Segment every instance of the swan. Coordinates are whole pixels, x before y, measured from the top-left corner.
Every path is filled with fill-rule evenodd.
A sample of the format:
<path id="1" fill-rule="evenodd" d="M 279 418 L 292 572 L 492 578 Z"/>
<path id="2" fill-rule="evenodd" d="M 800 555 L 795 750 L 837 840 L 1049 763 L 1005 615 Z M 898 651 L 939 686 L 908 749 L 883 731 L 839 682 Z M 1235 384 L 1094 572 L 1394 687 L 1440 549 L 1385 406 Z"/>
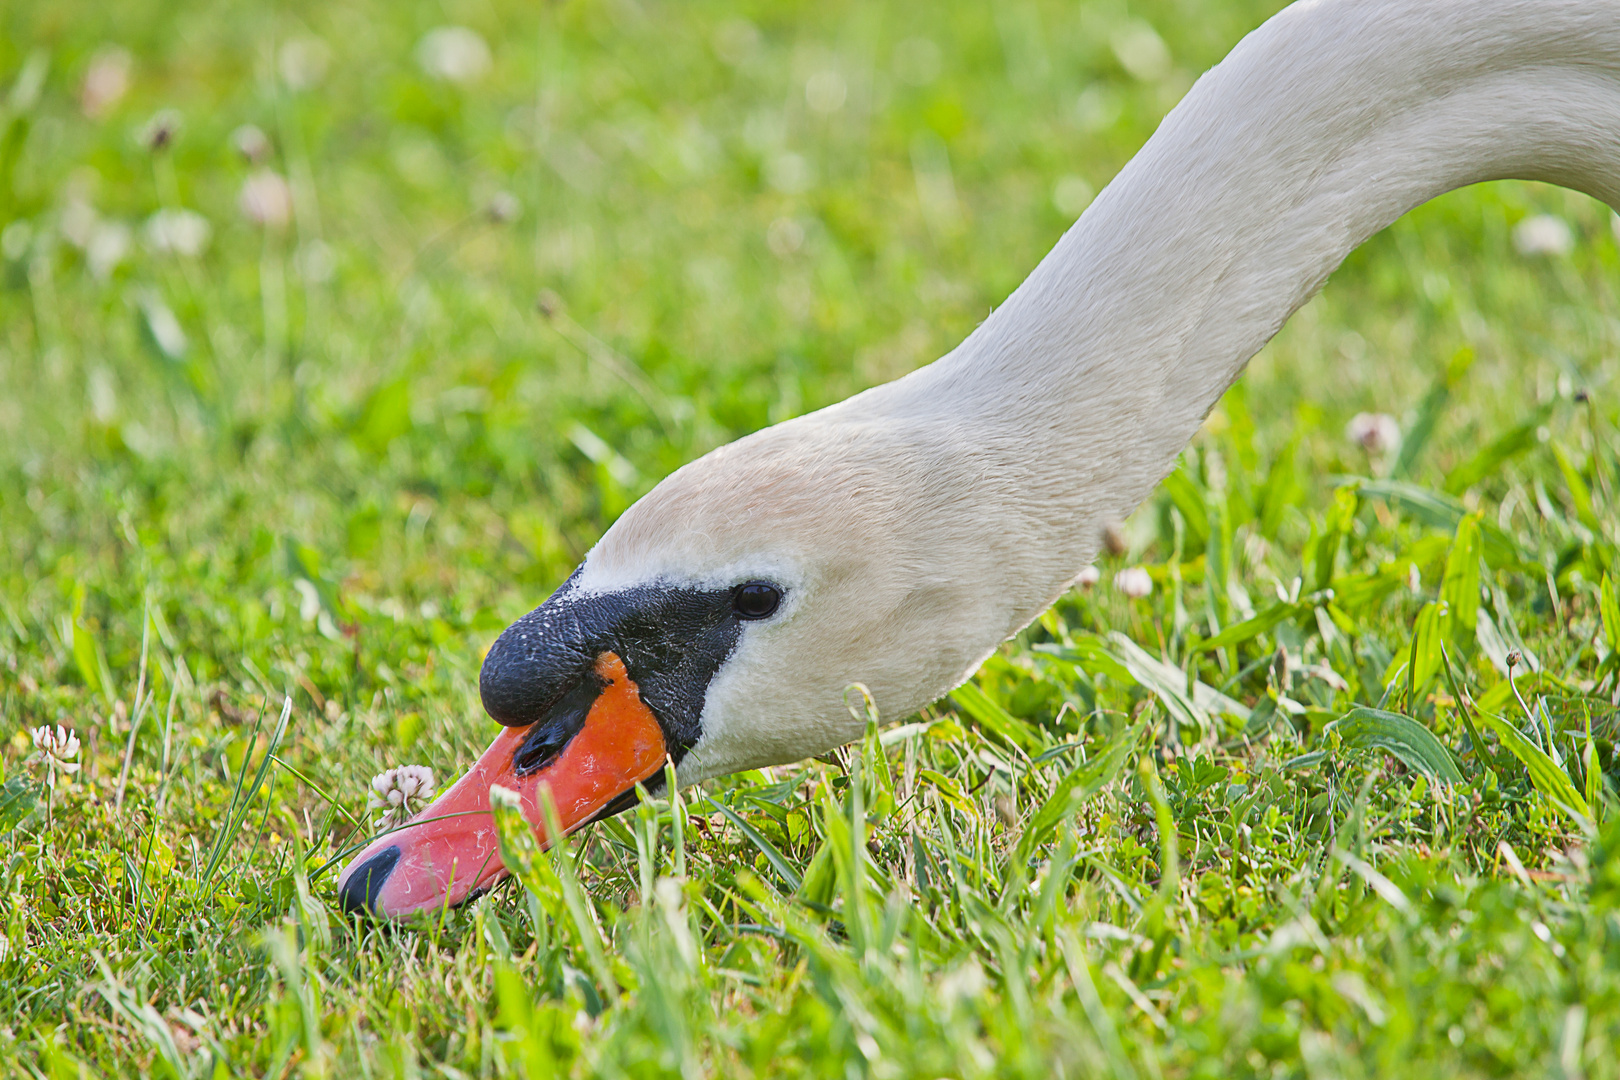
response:
<path id="1" fill-rule="evenodd" d="M 657 788 L 667 756 L 683 783 L 820 754 L 861 735 L 843 700 L 848 684 L 865 683 L 884 715 L 905 716 L 964 682 L 996 647 L 1051 605 L 1093 559 L 1105 529 L 1147 497 L 1247 362 L 1362 241 L 1426 199 L 1474 182 L 1510 177 L 1564 185 L 1620 207 L 1620 3 L 1615 0 L 1303 0 L 1274 15 L 1204 76 L 1007 301 L 946 356 L 897 380 L 728 444 L 677 470 L 623 514 L 554 595 L 499 635 L 480 671 L 482 705 L 505 728 L 469 772 L 407 826 L 377 839 L 354 858 L 338 880 L 343 907 L 390 917 L 468 900 L 503 876 L 489 806 L 491 785 L 512 788 L 544 841 L 540 797 L 547 789 L 564 832 L 633 804 L 638 781 Z"/>

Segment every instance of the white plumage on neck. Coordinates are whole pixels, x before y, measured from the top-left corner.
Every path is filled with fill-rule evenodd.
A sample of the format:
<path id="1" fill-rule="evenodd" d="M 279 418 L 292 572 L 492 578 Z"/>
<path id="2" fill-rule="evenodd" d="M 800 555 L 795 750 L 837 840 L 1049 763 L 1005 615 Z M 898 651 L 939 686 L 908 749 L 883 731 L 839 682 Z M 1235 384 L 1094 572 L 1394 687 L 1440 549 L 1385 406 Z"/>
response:
<path id="1" fill-rule="evenodd" d="M 687 781 L 819 753 L 859 734 L 842 701 L 847 684 L 865 682 L 886 714 L 899 717 L 960 684 L 999 643 L 1045 610 L 1095 554 L 1104 523 L 1123 517 L 1147 496 L 1242 367 L 1359 243 L 1419 203 L 1467 183 L 1507 177 L 1558 182 L 1620 206 L 1620 4 L 1612 0 L 1316 0 L 1292 6 L 1259 28 L 1198 82 L 1151 139 L 999 310 L 948 356 L 899 380 L 730 444 L 677 471 L 618 520 L 588 557 L 578 586 L 598 591 L 654 581 L 717 584 L 762 576 L 786 587 L 779 616 L 749 628 L 709 688 L 701 738 L 682 771 Z"/>

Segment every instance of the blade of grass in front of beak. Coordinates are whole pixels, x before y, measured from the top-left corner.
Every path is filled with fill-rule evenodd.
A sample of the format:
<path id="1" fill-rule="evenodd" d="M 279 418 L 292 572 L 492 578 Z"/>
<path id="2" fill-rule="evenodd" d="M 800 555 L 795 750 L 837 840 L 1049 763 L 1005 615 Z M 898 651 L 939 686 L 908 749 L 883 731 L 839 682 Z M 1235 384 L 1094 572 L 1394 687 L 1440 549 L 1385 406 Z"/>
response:
<path id="1" fill-rule="evenodd" d="M 664 773 L 666 795 L 670 808 L 672 831 L 672 868 L 674 876 L 684 879 L 687 873 L 686 851 L 684 841 L 687 822 L 687 812 L 678 784 L 675 766 L 671 758 L 666 757 Z"/>
<path id="2" fill-rule="evenodd" d="M 548 878 L 539 843 L 531 826 L 523 814 L 520 795 L 510 789 L 495 784 L 490 790 L 490 809 L 496 828 L 498 850 L 503 863 L 511 874 L 523 886 L 538 954 L 545 957 L 551 950 L 550 919 L 546 916 L 544 897 L 557 895 L 559 891 Z"/>
<path id="3" fill-rule="evenodd" d="M 661 825 L 661 814 L 643 784 L 636 785 L 638 801 L 633 812 L 635 825 L 634 834 L 637 849 L 640 895 L 643 904 L 647 903 L 651 895 L 657 875 L 657 857 Z"/>
<path id="4" fill-rule="evenodd" d="M 541 785 L 538 790 L 538 800 L 548 835 L 558 838 L 547 851 L 548 860 L 559 884 L 562 897 L 593 975 L 602 989 L 609 997 L 618 998 L 620 988 L 609 967 L 600 930 L 577 876 L 572 847 L 563 830 L 547 785 Z"/>

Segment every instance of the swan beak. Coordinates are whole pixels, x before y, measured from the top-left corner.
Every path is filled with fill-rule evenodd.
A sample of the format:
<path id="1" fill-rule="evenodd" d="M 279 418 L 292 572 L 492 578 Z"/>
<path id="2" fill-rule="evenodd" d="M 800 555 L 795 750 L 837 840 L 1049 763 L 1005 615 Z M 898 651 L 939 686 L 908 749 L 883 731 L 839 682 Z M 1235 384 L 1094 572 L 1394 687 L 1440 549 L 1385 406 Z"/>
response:
<path id="1" fill-rule="evenodd" d="M 661 727 L 617 654 L 608 650 L 599 655 L 594 670 L 600 688 L 579 729 L 560 750 L 533 769 L 519 763 L 537 724 L 504 729 L 468 772 L 405 826 L 379 837 L 350 862 L 339 878 L 339 899 L 346 912 L 362 911 L 392 918 L 459 904 L 481 895 L 508 872 L 500 860 L 489 789 L 497 784 L 519 793 L 523 813 L 543 846 L 550 844 L 541 807 L 541 792 L 548 789 L 563 835 L 590 822 L 662 769 L 668 752 Z"/>

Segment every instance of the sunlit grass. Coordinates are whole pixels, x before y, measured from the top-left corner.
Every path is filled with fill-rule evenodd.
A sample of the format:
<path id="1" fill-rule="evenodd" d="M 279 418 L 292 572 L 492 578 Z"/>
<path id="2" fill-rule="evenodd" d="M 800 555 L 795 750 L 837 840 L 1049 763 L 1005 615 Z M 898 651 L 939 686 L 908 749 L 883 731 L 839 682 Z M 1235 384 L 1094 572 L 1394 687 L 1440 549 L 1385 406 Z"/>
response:
<path id="1" fill-rule="evenodd" d="M 489 740 L 475 688 L 483 648 L 562 579 L 609 521 L 659 477 L 708 448 L 906 371 L 947 350 L 1004 298 L 1187 87 L 1272 7 L 1245 3 L 842 5 L 209 6 L 68 2 L 10 5 L 0 15 L 0 818 L 7 902 L 0 965 L 0 1059 L 31 1074 L 408 1076 L 591 1073 L 1126 1076 L 1614 1075 L 1620 1023 L 1613 812 L 1620 614 L 1615 597 L 1620 248 L 1606 207 L 1535 184 L 1488 184 L 1421 208 L 1358 251 L 1222 401 L 1170 480 L 1124 528 L 1097 576 L 991 659 L 969 687 L 825 760 L 725 779 L 592 828 L 563 853 L 538 855 L 510 828 L 505 847 L 521 878 L 475 904 L 390 932 L 341 920 L 333 870 L 369 832 L 366 785 L 384 767 L 423 762 L 445 783 Z M 49 723 L 76 732 L 81 766 L 51 790 L 29 731 Z M 1514 228 L 1542 213 L 1568 226 L 1570 250 L 1523 253 Z M 1403 436 L 1368 449 L 1345 433 L 1356 413 L 1388 414 Z M 1127 597 L 1116 575 L 1137 567 L 1152 591 Z"/>

